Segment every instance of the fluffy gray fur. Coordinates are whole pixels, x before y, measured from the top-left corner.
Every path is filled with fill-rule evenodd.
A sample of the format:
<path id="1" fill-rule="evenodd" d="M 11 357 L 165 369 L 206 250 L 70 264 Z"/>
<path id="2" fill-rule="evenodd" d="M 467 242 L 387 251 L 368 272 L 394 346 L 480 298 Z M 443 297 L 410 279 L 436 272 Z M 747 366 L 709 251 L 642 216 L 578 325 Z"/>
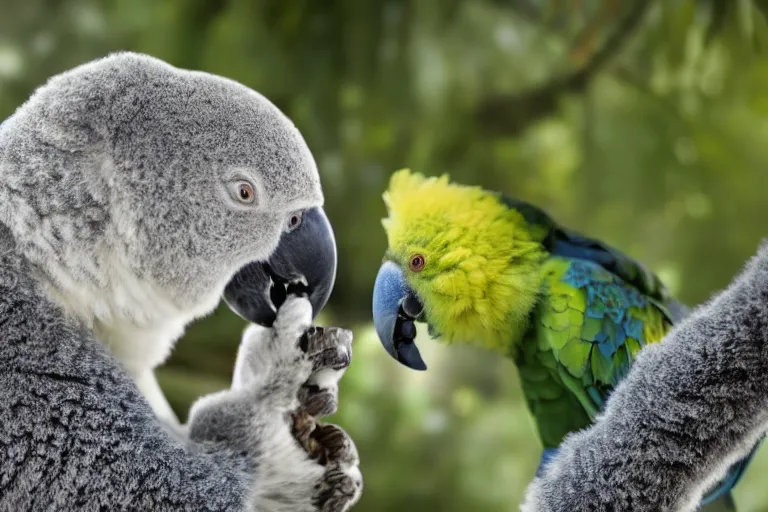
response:
<path id="1" fill-rule="evenodd" d="M 768 427 L 768 294 L 768 243 L 764 242 L 755 256 L 733 283 L 672 330 L 662 342 L 643 349 L 625 380 L 614 391 L 603 414 L 591 428 L 567 437 L 558 455 L 542 476 L 533 481 L 521 508 L 523 512 L 693 511 L 706 488 L 722 476 L 728 466 L 748 453 Z"/>
<path id="2" fill-rule="evenodd" d="M 324 445 L 330 459 L 322 465 L 310 459 L 293 434 L 293 413 L 302 409 L 313 415 L 327 415 L 336 412 L 337 393 L 334 380 L 332 387 L 318 390 L 311 400 L 300 400 L 300 390 L 314 387 L 309 378 L 321 371 L 345 370 L 351 359 L 351 332 L 332 328 L 325 331 L 310 326 L 312 315 L 311 305 L 306 299 L 290 298 L 281 309 L 274 328 L 268 329 L 253 325 L 247 331 L 239 351 L 231 389 L 201 398 L 190 410 L 189 438 L 214 452 L 240 450 L 250 458 L 255 466 L 260 467 L 259 484 L 252 492 L 251 500 L 261 505 L 264 510 L 279 512 L 314 510 L 343 511 L 358 500 L 362 489 L 362 478 L 358 468 L 358 455 L 354 445 L 344 431 L 333 425 L 318 427 L 326 439 Z"/>
<path id="3" fill-rule="evenodd" d="M 190 439 L 176 439 L 162 424 L 176 422 L 152 372 L 166 357 L 188 323 L 214 310 L 229 279 L 247 262 L 267 258 L 274 250 L 292 212 L 322 204 L 323 197 L 315 164 L 306 143 L 291 122 L 263 96 L 233 81 L 205 73 L 182 70 L 144 55 L 120 52 L 53 77 L 0 126 L 0 422 L 0 510 L 234 510 L 283 511 L 345 510 L 358 499 L 361 485 L 354 444 L 342 431 L 334 432 L 336 450 L 325 460 L 312 459 L 292 440 L 290 410 L 298 408 L 297 396 L 313 371 L 336 371 L 350 363 L 349 337 L 329 334 L 327 344 L 338 346 L 339 359 L 316 355 L 299 341 L 311 322 L 311 307 L 305 299 L 292 299 L 281 308 L 275 327 L 261 331 L 261 367 L 250 358 L 239 358 L 233 388 L 202 400 L 190 413 Z M 238 201 L 234 186 L 244 180 L 253 185 L 257 198 L 251 205 Z M 335 410 L 335 386 L 325 390 L 327 410 Z M 242 342 L 250 347 L 254 330 Z"/>

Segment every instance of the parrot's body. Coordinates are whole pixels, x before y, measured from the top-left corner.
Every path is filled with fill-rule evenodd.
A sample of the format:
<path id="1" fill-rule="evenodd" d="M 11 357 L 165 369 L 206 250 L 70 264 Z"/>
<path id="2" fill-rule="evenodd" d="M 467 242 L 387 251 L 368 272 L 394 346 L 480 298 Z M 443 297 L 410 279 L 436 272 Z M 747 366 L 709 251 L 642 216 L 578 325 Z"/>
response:
<path id="1" fill-rule="evenodd" d="M 447 177 L 429 178 L 403 170 L 394 175 L 385 197 L 390 215 L 384 222 L 390 244 L 374 290 L 374 318 L 379 336 L 391 354 L 409 367 L 426 369 L 415 346 L 413 320 L 427 321 L 432 335 L 444 341 L 477 344 L 515 360 L 526 399 L 544 448 L 543 467 L 566 435 L 590 425 L 613 389 L 628 372 L 634 358 L 645 345 L 661 341 L 670 328 L 687 314 L 687 308 L 672 298 L 661 281 L 638 262 L 610 246 L 564 229 L 537 207 L 478 188 L 448 183 Z M 703 510 L 735 510 L 730 493 L 752 456 L 732 466 L 726 478 L 705 496 Z"/>
<path id="2" fill-rule="evenodd" d="M 556 448 L 567 433 L 589 426 L 611 390 L 627 372 L 634 357 L 646 343 L 659 342 L 671 325 L 671 320 L 660 299 L 642 293 L 596 262 L 550 254 L 541 265 L 542 289 L 528 329 L 519 345 L 511 348 L 509 355 L 515 360 L 529 407 L 534 416 L 542 443 L 545 448 Z"/>

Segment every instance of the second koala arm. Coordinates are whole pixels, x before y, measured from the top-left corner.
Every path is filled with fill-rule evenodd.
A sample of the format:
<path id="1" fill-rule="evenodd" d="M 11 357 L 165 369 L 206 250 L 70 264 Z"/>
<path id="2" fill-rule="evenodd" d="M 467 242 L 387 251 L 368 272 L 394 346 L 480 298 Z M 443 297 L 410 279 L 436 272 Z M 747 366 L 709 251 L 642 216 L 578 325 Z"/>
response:
<path id="1" fill-rule="evenodd" d="M 39 344 L 32 341 L 13 346 L 11 337 L 4 337 L 4 342 L 12 342 L 0 349 L 0 361 L 5 369 L 0 374 L 0 479 L 0 510 L 144 510 L 167 511 L 188 510 L 231 511 L 244 510 L 250 488 L 258 485 L 258 477 L 238 453 L 227 449 L 209 453 L 198 447 L 186 448 L 170 436 L 158 421 L 129 378 L 96 341 L 71 337 L 65 332 L 54 332 L 58 346 L 52 351 L 49 343 Z"/>
<path id="2" fill-rule="evenodd" d="M 306 299 L 294 297 L 287 300 L 280 309 L 273 329 L 253 325 L 246 330 L 239 349 L 231 389 L 204 397 L 192 406 L 188 425 L 189 439 L 215 450 L 217 446 L 242 450 L 259 470 L 259 485 L 250 498 L 256 510 L 272 512 L 300 512 L 318 509 L 324 512 L 342 512 L 356 503 L 362 491 L 362 480 L 356 448 L 347 434 L 336 425 L 318 425 L 314 417 L 334 414 L 338 401 L 338 380 L 351 362 L 352 332 L 336 328 L 311 327 L 312 307 Z"/>
<path id="3" fill-rule="evenodd" d="M 705 488 L 722 475 L 727 466 L 748 453 L 765 430 L 768 417 L 768 253 L 768 243 L 763 245 L 738 278 L 726 289 L 673 329 L 663 341 L 642 351 L 628 376 L 614 391 L 603 414 L 591 428 L 568 437 L 561 446 L 559 454 L 542 476 L 533 481 L 521 508 L 523 512 L 563 512 L 632 510 L 636 512 L 665 511 L 692 511 Z"/>
<path id="4" fill-rule="evenodd" d="M 280 413 L 265 406 L 274 396 L 264 388 L 262 406 L 217 418 L 242 427 L 236 434 L 242 437 L 221 442 L 181 443 L 166 431 L 127 373 L 99 342 L 70 324 L 24 275 L 10 273 L 0 264 L 0 334 L 0 461 L 0 510 L 79 510 L 228 511 L 277 512 L 282 510 L 303 511 L 320 510 L 308 497 L 300 495 L 297 507 L 292 493 L 311 493 L 328 481 L 326 469 L 317 464 L 289 465 L 302 460 L 297 444 L 286 432 L 290 430 Z M 289 501 L 272 508 L 264 497 L 281 491 Z M 293 461 L 276 458 L 287 451 L 294 455 Z M 226 400 L 242 395 L 233 392 Z"/>

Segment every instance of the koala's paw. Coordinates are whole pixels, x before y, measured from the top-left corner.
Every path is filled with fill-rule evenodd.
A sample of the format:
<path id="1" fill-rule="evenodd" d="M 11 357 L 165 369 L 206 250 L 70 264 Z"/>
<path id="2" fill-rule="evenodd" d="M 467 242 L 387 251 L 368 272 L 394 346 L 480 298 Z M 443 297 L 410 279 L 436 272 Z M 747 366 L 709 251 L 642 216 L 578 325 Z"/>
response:
<path id="1" fill-rule="evenodd" d="M 358 501 L 362 491 L 363 483 L 359 465 L 359 459 L 356 447 L 350 437 L 337 425 L 318 425 L 313 417 L 305 412 L 298 412 L 292 416 L 293 429 L 291 433 L 310 458 L 325 468 L 324 474 L 313 493 L 312 500 L 318 510 L 331 512 L 346 510 Z"/>
<path id="2" fill-rule="evenodd" d="M 317 425 L 312 417 L 304 412 L 288 414 L 285 419 L 291 428 L 263 429 L 262 432 L 274 434 L 264 439 L 263 448 L 257 460 L 258 468 L 254 500 L 254 509 L 260 512 L 345 512 L 358 502 L 362 493 L 363 483 L 357 450 L 351 438 L 340 428 L 334 425 Z"/>
<path id="3" fill-rule="evenodd" d="M 265 400 L 264 406 L 273 410 L 294 410 L 298 405 L 297 397 L 299 388 L 311 376 L 313 364 L 299 346 L 302 335 L 311 326 L 312 310 L 309 301 L 303 298 L 290 297 L 280 309 L 273 327 L 268 328 L 253 324 L 245 330 L 238 352 L 232 383 L 232 390 L 245 390 L 258 395 L 258 401 Z"/>
<path id="4" fill-rule="evenodd" d="M 313 433 L 313 437 L 323 449 L 324 460 L 326 464 L 326 470 L 314 497 L 319 510 L 326 512 L 341 512 L 347 510 L 357 503 L 362 493 L 363 485 L 362 475 L 359 468 L 359 459 L 356 447 L 350 437 L 337 425 L 319 425 Z"/>
<path id="5" fill-rule="evenodd" d="M 232 386 L 237 402 L 246 404 L 253 418 L 247 437 L 259 447 L 254 453 L 258 476 L 256 483 L 255 510 L 272 512 L 295 511 L 345 512 L 359 500 L 362 490 L 362 481 L 357 450 L 353 442 L 343 430 L 333 425 L 318 425 L 314 417 L 334 414 L 338 406 L 338 382 L 351 362 L 352 352 L 352 332 L 343 329 L 311 327 L 312 313 L 311 305 L 306 299 L 291 297 L 282 305 L 272 328 L 252 325 L 245 331 L 238 354 Z"/>
<path id="6" fill-rule="evenodd" d="M 302 410 L 313 416 L 327 416 L 335 413 L 338 407 L 338 383 L 351 362 L 352 352 L 352 335 L 351 331 L 334 327 L 325 328 L 321 327 L 312 327 L 303 334 L 300 343 L 300 347 L 312 362 L 312 373 L 306 382 L 302 384 L 298 396 Z"/>
<path id="7" fill-rule="evenodd" d="M 261 399 L 267 400 L 272 408 L 295 411 L 298 407 L 314 416 L 325 416 L 335 413 L 338 405 L 338 382 L 351 361 L 352 351 L 352 332 L 347 330 L 333 327 L 325 328 L 311 326 L 312 310 L 310 303 L 305 298 L 291 297 L 280 308 L 274 325 L 271 329 L 252 324 L 246 329 L 239 349 L 231 389 L 260 391 Z"/>

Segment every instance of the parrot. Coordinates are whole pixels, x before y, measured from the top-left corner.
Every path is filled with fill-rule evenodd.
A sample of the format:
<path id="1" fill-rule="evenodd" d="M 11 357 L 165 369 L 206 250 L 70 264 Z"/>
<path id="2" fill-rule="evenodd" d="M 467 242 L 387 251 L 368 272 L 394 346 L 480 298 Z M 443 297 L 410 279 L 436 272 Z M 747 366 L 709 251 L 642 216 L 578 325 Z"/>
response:
<path id="1" fill-rule="evenodd" d="M 561 226 L 544 210 L 527 202 L 476 186 L 453 183 L 447 174 L 430 178 L 406 168 L 393 173 L 383 197 L 388 216 L 382 221 L 388 244 L 371 293 L 374 330 L 389 355 L 412 370 L 428 369 L 415 343 L 416 323 L 427 324 L 429 336 L 445 344 L 473 345 L 511 359 L 516 366 L 526 404 L 534 420 L 543 451 L 537 472 L 542 472 L 567 434 L 589 427 L 644 346 L 661 341 L 672 327 L 690 313 L 690 308 L 674 298 L 656 274 L 614 247 Z M 745 471 L 758 446 L 747 457 L 729 466 L 725 476 L 709 488 L 701 500 L 702 511 L 737 510 L 731 491 Z"/>

